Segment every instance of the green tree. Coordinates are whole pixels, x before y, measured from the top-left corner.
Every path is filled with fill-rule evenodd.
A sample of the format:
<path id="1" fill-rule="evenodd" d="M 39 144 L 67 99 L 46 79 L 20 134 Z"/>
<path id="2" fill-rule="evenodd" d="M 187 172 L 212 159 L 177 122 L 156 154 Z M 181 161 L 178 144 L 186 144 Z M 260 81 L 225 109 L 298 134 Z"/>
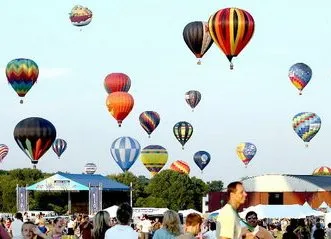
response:
<path id="1" fill-rule="evenodd" d="M 208 188 L 209 186 L 208 192 L 218 192 L 222 191 L 223 187 L 223 185 L 224 185 L 222 181 L 218 180 L 214 181 L 207 182 Z"/>
<path id="2" fill-rule="evenodd" d="M 191 178 L 193 190 L 194 197 L 193 195 L 194 205 L 194 209 L 195 209 L 201 212 L 202 210 L 202 197 L 204 197 L 208 192 L 209 188 L 207 184 L 205 182 L 198 178 L 194 177 Z"/>
<path id="3" fill-rule="evenodd" d="M 179 173 L 171 170 L 163 170 L 152 178 L 146 188 L 146 192 L 151 195 L 148 197 L 162 199 L 161 203 L 162 202 L 166 202 L 166 205 L 162 204 L 170 209 L 177 210 L 183 209 L 194 208 L 194 187 L 190 178 L 188 175 Z M 152 201 L 149 199 L 145 201 L 146 203 Z M 146 206 L 150 206 L 154 203 L 146 205 Z"/>

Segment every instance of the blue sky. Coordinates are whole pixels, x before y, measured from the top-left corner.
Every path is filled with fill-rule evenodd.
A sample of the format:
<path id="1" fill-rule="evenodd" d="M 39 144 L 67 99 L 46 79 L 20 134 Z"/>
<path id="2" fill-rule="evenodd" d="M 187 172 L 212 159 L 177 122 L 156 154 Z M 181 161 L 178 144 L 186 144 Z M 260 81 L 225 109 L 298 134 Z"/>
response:
<path id="1" fill-rule="evenodd" d="M 47 172 L 65 171 L 81 173 L 86 162 L 94 162 L 98 167 L 97 173 L 104 174 L 121 173 L 120 169 L 112 158 L 109 150 L 112 142 L 120 136 L 130 136 L 138 140 L 142 147 L 152 144 L 160 144 L 168 150 L 169 157 L 166 169 L 175 160 L 185 160 L 192 166 L 190 175 L 199 177 L 205 180 L 222 180 L 226 183 L 247 176 L 271 173 L 310 174 L 315 168 L 323 165 L 330 166 L 329 150 L 330 144 L 329 136 L 331 128 L 329 100 L 330 96 L 330 67 L 331 37 L 329 9 L 330 1 L 294 1 L 232 0 L 223 1 L 173 0 L 166 1 L 152 0 L 130 1 L 126 0 L 70 1 L 59 0 L 52 4 L 48 1 L 39 1 L 2 0 L 0 4 L 2 11 L 2 33 L 0 61 L 2 73 L 0 87 L 2 109 L 0 142 L 8 145 L 11 149 L 0 167 L 6 170 L 31 166 L 30 161 L 17 145 L 13 137 L 14 126 L 22 119 L 33 116 L 42 117 L 52 122 L 57 130 L 57 137 L 65 139 L 69 144 L 60 161 L 51 149 L 40 159 L 37 168 Z M 183 27 L 191 21 L 207 21 L 210 15 L 225 7 L 237 7 L 247 10 L 255 19 L 255 32 L 250 42 L 234 61 L 234 70 L 230 71 L 227 59 L 214 43 L 202 60 L 202 65 L 198 66 L 195 57 L 186 46 L 182 36 Z M 123 72 L 130 76 L 132 83 L 129 93 L 135 98 L 135 107 L 119 129 L 113 117 L 108 113 L 105 103 L 107 95 L 103 87 L 104 76 L 113 72 Z M 33 59 L 39 66 L 40 74 L 37 82 L 26 96 L 23 105 L 19 104 L 19 98 L 7 82 L 4 70 L 10 60 L 21 57 Z M 304 111 L 311 111 L 319 115 L 322 121 L 322 128 L 307 148 L 292 129 L 291 120 L 294 115 Z M 300 97 L 287 76 L 290 66 L 298 62 L 304 62 L 312 68 L 313 77 Z M 70 23 L 68 13 L 75 4 L 87 5 L 94 13 L 93 21 L 81 31 Z M 161 115 L 161 122 L 150 139 L 140 126 L 138 117 L 144 110 L 155 110 Z M 190 122 L 194 128 L 193 135 L 183 149 L 172 133 L 173 124 L 183 120 Z M 238 143 L 247 141 L 256 144 L 257 153 L 246 169 L 234 151 Z M 202 175 L 193 160 L 193 154 L 201 149 L 211 153 L 211 161 Z M 202 100 L 193 113 L 184 98 L 185 92 L 192 89 L 202 92 Z M 149 173 L 138 159 L 130 170 L 135 174 L 150 177 Z"/>

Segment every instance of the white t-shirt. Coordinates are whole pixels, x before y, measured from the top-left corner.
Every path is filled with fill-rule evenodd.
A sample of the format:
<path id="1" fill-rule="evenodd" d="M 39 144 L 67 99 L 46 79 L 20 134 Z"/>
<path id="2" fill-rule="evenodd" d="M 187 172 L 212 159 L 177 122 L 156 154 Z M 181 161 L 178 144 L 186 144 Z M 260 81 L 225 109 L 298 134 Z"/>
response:
<path id="1" fill-rule="evenodd" d="M 138 233 L 132 229 L 133 228 L 127 225 L 115 225 L 106 231 L 105 235 L 105 239 L 112 239 L 116 238 L 129 239 L 138 239 Z"/>
<path id="2" fill-rule="evenodd" d="M 13 237 L 13 239 L 23 239 L 22 232 L 22 228 L 23 222 L 20 220 L 15 218 L 13 222 L 12 222 L 10 227 L 12 231 Z"/>
<path id="3" fill-rule="evenodd" d="M 146 219 L 144 220 L 143 220 L 138 223 L 138 227 L 140 228 L 141 226 L 141 231 L 145 233 L 146 233 L 150 232 L 152 225 L 150 220 Z"/>
<path id="4" fill-rule="evenodd" d="M 217 227 L 216 232 L 217 238 L 222 237 L 224 237 L 234 239 L 240 239 L 241 237 L 241 229 L 240 220 L 236 212 L 232 207 L 230 204 L 226 204 L 219 212 L 219 216 L 217 218 Z"/>

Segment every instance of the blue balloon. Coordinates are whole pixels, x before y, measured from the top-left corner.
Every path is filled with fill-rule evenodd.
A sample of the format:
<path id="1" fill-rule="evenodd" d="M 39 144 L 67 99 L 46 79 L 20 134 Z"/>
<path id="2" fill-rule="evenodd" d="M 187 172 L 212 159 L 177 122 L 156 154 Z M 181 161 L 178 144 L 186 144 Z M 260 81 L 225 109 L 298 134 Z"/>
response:
<path id="1" fill-rule="evenodd" d="M 193 157 L 195 162 L 198 167 L 202 170 L 208 165 L 211 159 L 211 157 L 209 153 L 205 151 L 199 151 L 195 153 Z"/>
<path id="2" fill-rule="evenodd" d="M 112 144 L 110 150 L 111 154 L 115 161 L 123 171 L 123 172 L 128 171 L 133 164 L 134 164 L 138 157 L 139 156 L 141 147 L 137 140 L 134 139 L 130 137 L 118 137 Z"/>

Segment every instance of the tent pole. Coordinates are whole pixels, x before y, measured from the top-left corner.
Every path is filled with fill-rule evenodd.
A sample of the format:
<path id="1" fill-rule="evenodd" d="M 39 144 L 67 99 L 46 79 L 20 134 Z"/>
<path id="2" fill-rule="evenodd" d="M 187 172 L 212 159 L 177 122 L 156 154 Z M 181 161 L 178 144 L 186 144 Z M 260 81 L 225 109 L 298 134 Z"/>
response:
<path id="1" fill-rule="evenodd" d="M 130 206 L 133 207 L 132 196 L 132 190 L 133 192 L 132 187 L 132 182 L 130 182 Z"/>
<path id="2" fill-rule="evenodd" d="M 70 216 L 71 212 L 71 197 L 70 190 L 68 190 L 68 213 Z"/>

